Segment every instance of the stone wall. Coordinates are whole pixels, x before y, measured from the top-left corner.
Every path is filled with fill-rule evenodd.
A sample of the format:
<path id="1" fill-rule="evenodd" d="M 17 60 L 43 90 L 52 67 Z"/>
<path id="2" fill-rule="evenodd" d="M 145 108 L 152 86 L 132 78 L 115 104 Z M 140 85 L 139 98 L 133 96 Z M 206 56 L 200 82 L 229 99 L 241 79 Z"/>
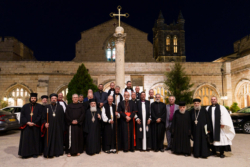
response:
<path id="1" fill-rule="evenodd" d="M 111 19 L 111 20 L 85 31 L 81 33 L 81 38 L 76 44 L 76 57 L 72 61 L 78 61 L 99 62 L 97 61 L 103 62 L 107 62 L 106 53 L 106 46 L 108 41 L 113 35 L 115 31 L 114 23 L 118 23 L 116 19 Z M 148 40 L 148 34 L 137 29 L 121 21 L 121 25 L 124 29 L 127 34 L 126 38 L 125 51 L 125 62 L 154 62 L 153 56 L 153 48 L 152 44 Z"/>
<path id="2" fill-rule="evenodd" d="M 69 83 L 81 63 L 75 62 L 62 62 L 58 61 L 52 62 L 24 61 L 20 62 L 16 61 L 6 61 L 1 63 L 0 68 L 1 68 L 0 75 L 0 94 L 2 99 L 8 87 L 9 88 L 12 85 L 17 83 L 25 85 L 29 87 L 31 91 L 39 93 L 39 97 L 43 94 L 49 94 L 58 90 Z M 209 85 L 213 87 L 217 90 L 219 95 L 221 95 L 222 86 L 221 85 L 221 74 L 220 70 L 222 66 L 222 63 L 198 63 L 186 62 L 182 64 L 186 70 L 187 74 L 191 77 L 191 81 L 194 85 L 193 90 L 197 88 L 202 85 Z M 131 79 L 131 75 L 139 75 L 144 77 L 144 89 L 148 92 L 155 84 L 159 83 L 163 83 L 165 79 L 164 73 L 171 70 L 171 67 L 175 64 L 171 63 L 151 63 L 145 62 L 137 63 L 133 63 L 125 63 L 125 82 Z M 89 72 L 93 79 L 96 79 L 98 84 L 105 84 L 111 81 L 115 81 L 115 63 L 103 62 L 81 62 L 84 63 Z"/>

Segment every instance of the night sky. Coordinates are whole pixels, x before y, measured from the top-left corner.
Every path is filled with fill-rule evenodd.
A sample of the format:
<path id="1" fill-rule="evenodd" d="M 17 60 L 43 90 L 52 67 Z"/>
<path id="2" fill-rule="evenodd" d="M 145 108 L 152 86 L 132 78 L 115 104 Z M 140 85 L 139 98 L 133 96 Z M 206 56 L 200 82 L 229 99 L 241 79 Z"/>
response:
<path id="1" fill-rule="evenodd" d="M 186 42 L 186 53 L 187 61 L 192 62 L 197 61 L 201 62 L 206 61 L 212 61 L 220 57 L 233 53 L 233 42 L 237 41 L 250 33 L 250 14 L 249 10 L 250 4 L 250 0 L 185 0 L 181 1 L 173 0 L 130 1 L 126 0 L 119 1 L 105 0 L 98 1 L 90 0 L 91 1 L 83 0 L 0 0 L 0 36 L 13 36 L 34 51 L 34 55 L 38 60 L 45 61 L 71 61 L 75 56 L 75 44 L 80 38 L 80 32 L 91 28 L 111 19 L 108 13 L 117 12 L 117 5 L 122 5 L 122 13 L 130 13 L 130 18 L 122 18 L 122 21 L 147 33 L 149 41 L 153 42 L 153 34 L 152 30 L 154 23 L 158 16 L 160 9 L 165 19 L 165 23 L 169 24 L 177 20 L 180 9 L 185 20 Z M 112 29 L 114 25 L 110 25 Z"/>

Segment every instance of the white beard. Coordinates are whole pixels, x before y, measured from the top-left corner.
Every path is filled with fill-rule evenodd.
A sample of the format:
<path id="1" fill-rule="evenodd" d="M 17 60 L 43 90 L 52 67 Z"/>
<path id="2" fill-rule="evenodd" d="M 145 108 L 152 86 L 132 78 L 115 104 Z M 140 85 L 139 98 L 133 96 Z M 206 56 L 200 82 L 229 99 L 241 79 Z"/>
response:
<path id="1" fill-rule="evenodd" d="M 184 114 L 185 113 L 185 109 L 183 110 L 179 110 L 181 114 Z"/>
<path id="2" fill-rule="evenodd" d="M 95 107 L 90 106 L 90 111 L 92 112 L 96 112 L 97 110 L 97 108 Z"/>
<path id="3" fill-rule="evenodd" d="M 156 102 L 160 102 L 160 100 L 155 100 Z"/>
<path id="4" fill-rule="evenodd" d="M 199 107 L 194 107 L 194 109 L 199 111 L 201 108 L 201 106 L 197 106 Z"/>

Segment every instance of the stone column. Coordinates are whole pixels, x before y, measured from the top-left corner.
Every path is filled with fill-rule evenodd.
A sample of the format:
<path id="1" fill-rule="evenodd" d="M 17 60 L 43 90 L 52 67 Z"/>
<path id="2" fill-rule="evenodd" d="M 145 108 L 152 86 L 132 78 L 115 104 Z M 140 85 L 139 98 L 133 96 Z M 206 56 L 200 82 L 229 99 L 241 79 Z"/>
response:
<path id="1" fill-rule="evenodd" d="M 116 85 L 121 87 L 120 91 L 121 93 L 124 88 L 125 84 L 125 52 L 124 47 L 125 49 L 125 43 L 126 33 L 124 33 L 124 31 L 123 27 L 117 27 L 114 34 L 115 39 L 116 55 L 115 65 L 116 75 L 115 74 L 116 80 Z"/>

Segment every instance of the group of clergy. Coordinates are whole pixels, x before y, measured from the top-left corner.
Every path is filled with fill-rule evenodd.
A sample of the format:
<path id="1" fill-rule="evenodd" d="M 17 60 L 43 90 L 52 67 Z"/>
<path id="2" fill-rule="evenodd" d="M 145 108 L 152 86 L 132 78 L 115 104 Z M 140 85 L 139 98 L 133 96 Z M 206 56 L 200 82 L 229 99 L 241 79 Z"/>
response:
<path id="1" fill-rule="evenodd" d="M 47 158 L 58 157 L 66 153 L 68 157 L 75 155 L 79 156 L 85 150 L 88 155 L 99 154 L 102 150 L 106 153 L 116 153 L 120 150 L 134 152 L 135 150 L 146 151 L 159 151 L 170 150 L 176 154 L 191 155 L 191 145 L 190 138 L 193 142 L 193 153 L 194 157 L 206 158 L 211 155 L 215 155 L 218 150 L 221 158 L 225 158 L 224 151 L 231 151 L 231 146 L 235 133 L 231 118 L 224 106 L 218 104 L 216 96 L 211 98 L 212 105 L 206 108 L 201 107 L 201 99 L 193 99 L 194 107 L 191 111 L 187 111 L 185 102 L 179 102 L 179 105 L 175 104 L 175 97 L 171 95 L 168 99 L 169 104 L 164 104 L 161 100 L 161 94 L 154 95 L 152 88 L 149 92 L 149 99 L 146 101 L 146 92 L 140 92 L 138 85 L 133 91 L 131 82 L 129 80 L 125 89 L 120 94 L 120 87 L 111 82 L 109 92 L 104 92 L 102 83 L 98 87 L 99 91 L 94 93 L 90 88 L 85 99 L 82 94 L 72 94 L 72 103 L 67 105 L 63 100 L 63 93 L 56 94 L 52 93 L 49 97 L 45 95 L 41 96 L 42 104 L 37 104 L 37 93 L 30 93 L 30 103 L 25 104 L 22 108 L 21 113 L 20 126 L 21 132 L 19 150 L 18 154 L 23 158 L 33 157 L 35 158 L 42 154 Z M 164 150 L 164 138 L 166 134 L 168 145 Z M 50 97 L 50 104 L 47 103 Z"/>

